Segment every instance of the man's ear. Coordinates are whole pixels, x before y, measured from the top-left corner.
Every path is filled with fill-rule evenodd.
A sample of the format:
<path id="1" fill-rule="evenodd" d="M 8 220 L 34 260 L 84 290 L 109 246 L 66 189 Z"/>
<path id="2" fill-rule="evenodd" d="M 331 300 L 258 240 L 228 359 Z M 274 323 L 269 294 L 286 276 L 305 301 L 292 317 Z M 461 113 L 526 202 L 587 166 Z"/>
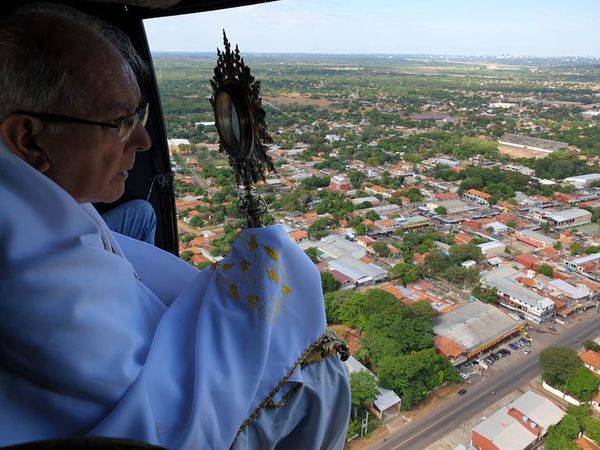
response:
<path id="1" fill-rule="evenodd" d="M 10 151 L 25 161 L 37 170 L 43 173 L 49 169 L 50 163 L 47 153 L 38 145 L 40 134 L 44 129 L 44 125 L 39 119 L 24 115 L 15 115 L 6 116 L 0 123 L 0 134 Z"/>

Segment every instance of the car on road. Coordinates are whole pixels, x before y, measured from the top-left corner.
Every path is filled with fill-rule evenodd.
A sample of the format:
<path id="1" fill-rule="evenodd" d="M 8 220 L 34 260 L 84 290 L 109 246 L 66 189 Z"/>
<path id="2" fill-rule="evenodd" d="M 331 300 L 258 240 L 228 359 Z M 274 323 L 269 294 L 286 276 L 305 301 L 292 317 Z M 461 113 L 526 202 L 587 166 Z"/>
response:
<path id="1" fill-rule="evenodd" d="M 467 391 L 467 390 L 463 388 L 464 389 L 462 389 L 458 391 L 458 395 L 462 395 L 461 396 L 465 394 Z"/>

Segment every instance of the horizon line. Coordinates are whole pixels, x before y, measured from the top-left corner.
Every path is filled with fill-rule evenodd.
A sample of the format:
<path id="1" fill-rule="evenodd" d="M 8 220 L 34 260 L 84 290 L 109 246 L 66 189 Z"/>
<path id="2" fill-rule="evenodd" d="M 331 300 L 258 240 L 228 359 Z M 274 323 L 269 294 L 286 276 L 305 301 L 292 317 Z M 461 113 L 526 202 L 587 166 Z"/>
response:
<path id="1" fill-rule="evenodd" d="M 571 58 L 594 59 L 600 60 L 600 56 L 584 55 L 567 55 L 551 56 L 529 55 L 518 55 L 502 54 L 498 55 L 490 54 L 446 54 L 424 53 L 360 53 L 342 52 L 338 53 L 318 52 L 274 52 L 262 51 L 258 52 L 244 51 L 243 54 L 260 55 L 304 55 L 327 56 L 383 56 L 388 57 L 392 56 L 413 57 L 447 57 L 470 58 L 495 58 L 508 59 L 513 58 L 524 59 L 528 58 L 549 59 L 562 59 Z M 197 54 L 216 54 L 216 52 L 205 50 L 151 50 L 151 54 L 166 53 Z"/>

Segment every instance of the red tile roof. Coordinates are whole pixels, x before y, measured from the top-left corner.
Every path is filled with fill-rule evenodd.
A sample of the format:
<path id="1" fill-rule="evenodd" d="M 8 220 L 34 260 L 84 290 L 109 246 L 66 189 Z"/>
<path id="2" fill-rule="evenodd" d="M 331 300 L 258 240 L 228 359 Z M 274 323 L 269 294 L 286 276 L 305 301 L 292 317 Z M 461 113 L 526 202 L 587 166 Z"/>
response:
<path id="1" fill-rule="evenodd" d="M 600 450 L 600 447 L 599 447 L 589 440 L 582 436 L 576 439 L 575 442 L 578 447 L 583 450 Z"/>
<path id="2" fill-rule="evenodd" d="M 459 356 L 465 352 L 465 348 L 459 344 L 452 340 L 444 336 L 437 335 L 433 337 L 434 345 L 439 353 L 447 358 L 455 358 Z"/>
<path id="3" fill-rule="evenodd" d="M 600 370 L 600 353 L 596 352 L 592 350 L 588 350 L 580 354 L 580 359 L 586 364 L 598 370 Z"/>
<path id="4" fill-rule="evenodd" d="M 486 199 L 488 199 L 492 197 L 492 195 L 475 189 L 468 189 L 470 190 L 466 191 L 472 195 Z"/>

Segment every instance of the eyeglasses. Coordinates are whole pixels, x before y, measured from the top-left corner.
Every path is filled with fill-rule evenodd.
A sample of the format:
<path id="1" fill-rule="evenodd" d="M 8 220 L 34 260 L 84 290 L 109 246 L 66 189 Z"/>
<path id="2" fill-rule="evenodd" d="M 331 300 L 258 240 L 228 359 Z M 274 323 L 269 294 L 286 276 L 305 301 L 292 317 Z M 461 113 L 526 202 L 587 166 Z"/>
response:
<path id="1" fill-rule="evenodd" d="M 145 127 L 148 118 L 149 110 L 149 104 L 144 101 L 138 106 L 133 114 L 117 119 L 112 123 L 100 122 L 77 118 L 59 114 L 22 111 L 15 111 L 13 114 L 27 115 L 41 119 L 55 122 L 84 124 L 117 129 L 117 134 L 120 142 L 123 143 L 127 141 L 138 123 Z"/>

